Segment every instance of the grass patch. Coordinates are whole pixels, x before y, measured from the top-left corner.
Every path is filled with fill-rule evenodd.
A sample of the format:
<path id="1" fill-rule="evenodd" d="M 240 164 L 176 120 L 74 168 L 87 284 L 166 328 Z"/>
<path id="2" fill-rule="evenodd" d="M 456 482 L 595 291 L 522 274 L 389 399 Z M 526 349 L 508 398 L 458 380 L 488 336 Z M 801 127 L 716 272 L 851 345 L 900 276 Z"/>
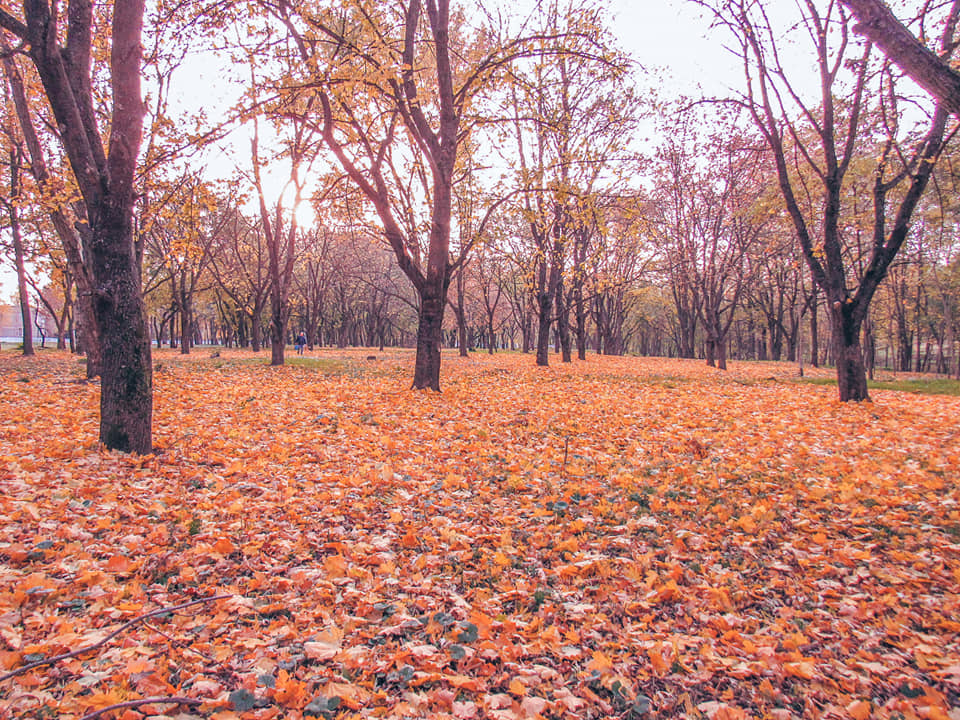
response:
<path id="1" fill-rule="evenodd" d="M 960 381 L 944 378 L 916 378 L 909 379 L 882 381 L 868 381 L 868 389 L 893 390 L 918 394 L 933 395 L 960 396 Z M 837 387 L 837 382 L 835 378 L 803 378 L 796 381 L 805 384 Z"/>
<path id="2" fill-rule="evenodd" d="M 339 375 L 348 374 L 355 375 L 363 371 L 354 364 L 344 360 L 324 358 L 315 358 L 302 356 L 286 357 L 284 362 L 290 366 L 308 369 L 331 375 Z"/>

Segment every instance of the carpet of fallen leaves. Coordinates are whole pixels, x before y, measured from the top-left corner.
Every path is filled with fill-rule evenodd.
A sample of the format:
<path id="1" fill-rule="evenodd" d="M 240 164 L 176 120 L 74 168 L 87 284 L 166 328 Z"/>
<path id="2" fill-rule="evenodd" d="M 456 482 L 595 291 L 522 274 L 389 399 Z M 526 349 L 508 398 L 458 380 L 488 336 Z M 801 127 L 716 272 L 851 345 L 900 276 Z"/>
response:
<path id="1" fill-rule="evenodd" d="M 111 718 L 528 718 L 960 718 L 960 399 L 875 390 L 873 403 L 840 404 L 833 388 L 796 384 L 793 365 L 736 362 L 726 374 L 691 361 L 596 357 L 573 365 L 536 368 L 528 355 L 444 357 L 443 394 L 410 391 L 411 354 L 317 351 L 300 366 L 271 368 L 250 353 L 196 351 L 186 358 L 167 351 L 156 354 L 155 454 L 137 458 L 103 451 L 96 444 L 98 385 L 83 382 L 82 365 L 68 355 L 46 352 L 36 359 L 0 354 L 0 677 L 63 653 L 75 655 L 0 680 L 0 718 L 78 718 L 124 702 Z M 218 596 L 171 612 L 152 611 Z"/>

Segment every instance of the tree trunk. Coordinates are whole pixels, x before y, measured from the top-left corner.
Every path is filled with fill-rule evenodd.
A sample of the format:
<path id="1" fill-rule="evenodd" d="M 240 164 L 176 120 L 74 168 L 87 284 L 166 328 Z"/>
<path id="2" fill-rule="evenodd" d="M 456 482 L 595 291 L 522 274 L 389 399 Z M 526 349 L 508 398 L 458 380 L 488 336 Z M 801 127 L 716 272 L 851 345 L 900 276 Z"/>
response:
<path id="1" fill-rule="evenodd" d="M 727 370 L 727 348 L 726 335 L 724 334 L 716 344 L 716 352 L 717 368 L 721 370 Z"/>
<path id="2" fill-rule="evenodd" d="M 105 203 L 103 222 L 95 228 L 91 255 L 94 277 L 100 278 L 93 305 L 101 346 L 101 364 L 100 441 L 108 448 L 124 452 L 149 453 L 152 449 L 152 382 L 151 349 L 146 312 L 142 297 L 139 272 L 133 250 L 132 217 L 126 209 L 118 204 Z"/>
<path id="3" fill-rule="evenodd" d="M 811 338 L 810 363 L 815 368 L 819 367 L 818 356 L 819 350 L 818 303 L 817 297 L 818 293 L 818 288 L 814 282 L 813 293 L 813 297 L 810 307 L 810 326 Z"/>
<path id="4" fill-rule="evenodd" d="M 191 349 L 194 326 L 193 319 L 191 294 L 187 290 L 185 278 L 181 278 L 180 291 L 180 354 L 189 354 Z"/>
<path id="5" fill-rule="evenodd" d="M 470 344 L 467 331 L 465 313 L 464 314 L 462 304 L 455 308 L 455 313 L 457 321 L 457 341 L 460 357 L 469 357 Z"/>
<path id="6" fill-rule="evenodd" d="M 494 321 L 494 312 L 488 312 L 488 330 L 491 340 L 488 347 L 488 354 L 493 355 L 495 351 L 496 341 L 496 337 Z"/>
<path id="7" fill-rule="evenodd" d="M 251 350 L 254 352 L 260 352 L 262 340 L 261 337 L 261 318 L 262 308 L 258 303 L 254 308 L 251 317 L 250 340 Z"/>
<path id="8" fill-rule="evenodd" d="M 469 341 L 467 335 L 465 304 L 465 293 L 464 278 L 465 266 L 461 266 L 456 279 L 457 303 L 454 307 L 455 314 L 457 322 L 457 341 L 460 357 L 469 357 Z"/>
<path id="9" fill-rule="evenodd" d="M 837 302 L 831 309 L 831 317 L 833 333 L 835 358 L 839 393 L 839 400 L 844 401 L 860 401 L 869 400 L 866 371 L 860 338 L 860 323 L 853 319 L 850 305 Z"/>
<path id="10" fill-rule="evenodd" d="M 420 305 L 418 317 L 417 344 L 413 385 L 413 389 L 425 389 L 440 390 L 439 378 L 440 376 L 443 315 L 445 301 L 443 289 L 426 286 L 420 291 Z"/>
<path id="11" fill-rule="evenodd" d="M 539 294 L 537 298 L 538 306 L 538 322 L 536 356 L 536 364 L 539 366 L 549 366 L 550 332 L 552 323 L 551 319 L 552 299 L 548 293 L 544 292 Z"/>
<path id="12" fill-rule="evenodd" d="M 273 290 L 271 294 L 271 317 L 270 330 L 271 352 L 271 366 L 282 366 L 285 362 L 285 349 L 287 338 L 287 331 L 289 319 L 289 305 L 284 293 L 279 290 Z"/>
<path id="13" fill-rule="evenodd" d="M 557 315 L 557 336 L 562 362 L 567 363 L 572 362 L 572 353 L 570 333 L 569 312 L 566 302 L 563 283 L 559 282 L 555 294 L 555 303 Z"/>
<path id="14" fill-rule="evenodd" d="M 578 359 L 582 361 L 586 361 L 587 351 L 587 337 L 586 318 L 585 313 L 581 310 L 582 300 L 577 303 L 576 324 L 576 340 Z"/>
<path id="15" fill-rule="evenodd" d="M 18 210 L 12 202 L 7 204 L 13 243 L 17 278 L 18 294 L 22 324 L 22 355 L 27 356 L 34 356 L 33 335 L 25 265 L 25 257 Z M 10 154 L 11 190 L 11 198 L 16 198 L 19 194 L 19 184 L 20 156 L 11 150 Z"/>

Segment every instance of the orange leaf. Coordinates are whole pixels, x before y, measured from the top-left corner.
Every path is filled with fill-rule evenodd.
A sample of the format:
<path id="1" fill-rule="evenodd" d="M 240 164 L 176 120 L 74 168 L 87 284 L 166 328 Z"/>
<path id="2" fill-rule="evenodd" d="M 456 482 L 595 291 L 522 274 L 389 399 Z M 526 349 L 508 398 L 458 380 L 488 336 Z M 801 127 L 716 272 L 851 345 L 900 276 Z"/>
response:
<path id="1" fill-rule="evenodd" d="M 861 700 L 851 702 L 846 708 L 847 712 L 851 715 L 854 720 L 867 720 L 870 718 L 872 710 L 872 706 L 870 702 Z"/>
<path id="2" fill-rule="evenodd" d="M 291 708 L 300 707 L 305 704 L 307 693 L 307 684 L 292 677 L 285 670 L 281 670 L 276 681 L 276 684 L 272 694 L 273 699 L 279 704 Z"/>
<path id="3" fill-rule="evenodd" d="M 105 567 L 109 572 L 118 573 L 128 573 L 137 565 L 124 555 L 113 555 L 107 562 Z"/>
<path id="4" fill-rule="evenodd" d="M 518 679 L 514 678 L 509 684 L 508 688 L 509 692 L 517 696 L 521 697 L 525 696 L 527 690 L 525 685 Z"/>
<path id="5" fill-rule="evenodd" d="M 801 662 L 789 662 L 783 664 L 785 675 L 805 679 L 813 679 L 815 672 L 815 664 L 810 661 L 805 661 Z"/>
<path id="6" fill-rule="evenodd" d="M 664 658 L 661 651 L 662 645 L 648 649 L 647 653 L 651 663 L 656 673 L 659 675 L 665 674 L 669 669 L 670 665 Z"/>
<path id="7" fill-rule="evenodd" d="M 593 652 L 591 661 L 588 664 L 586 668 L 588 672 L 596 671 L 603 673 L 610 671 L 613 667 L 612 661 L 600 651 L 598 650 Z"/>
<path id="8" fill-rule="evenodd" d="M 234 552 L 235 548 L 234 544 L 228 538 L 221 538 L 216 541 L 213 548 L 216 552 L 222 555 L 229 555 Z"/>

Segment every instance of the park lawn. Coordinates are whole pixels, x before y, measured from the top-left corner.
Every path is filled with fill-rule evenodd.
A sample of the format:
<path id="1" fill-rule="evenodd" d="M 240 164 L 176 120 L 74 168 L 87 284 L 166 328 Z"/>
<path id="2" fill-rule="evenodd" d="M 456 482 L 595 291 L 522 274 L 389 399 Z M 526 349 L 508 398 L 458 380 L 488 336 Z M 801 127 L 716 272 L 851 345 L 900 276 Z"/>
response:
<path id="1" fill-rule="evenodd" d="M 0 718 L 75 718 L 121 702 L 125 720 L 164 713 L 180 718 L 421 717 L 456 718 L 958 718 L 960 710 L 960 398 L 878 390 L 869 404 L 840 404 L 834 388 L 798 383 L 791 364 L 733 362 L 726 373 L 693 361 L 606 357 L 540 369 L 523 354 L 444 356 L 441 394 L 409 390 L 413 355 L 405 351 L 314 351 L 294 365 L 272 369 L 246 352 L 197 349 L 189 356 L 155 352 L 155 454 L 138 458 L 100 451 L 96 445 L 98 385 L 83 381 L 83 365 L 64 353 L 44 352 L 36 360 L 0 353 L 0 675 L 101 642 L 93 649 L 0 681 Z M 182 698 L 185 704 L 134 705 L 142 698 Z M 142 618 L 157 609 L 184 605 L 174 612 Z"/>

